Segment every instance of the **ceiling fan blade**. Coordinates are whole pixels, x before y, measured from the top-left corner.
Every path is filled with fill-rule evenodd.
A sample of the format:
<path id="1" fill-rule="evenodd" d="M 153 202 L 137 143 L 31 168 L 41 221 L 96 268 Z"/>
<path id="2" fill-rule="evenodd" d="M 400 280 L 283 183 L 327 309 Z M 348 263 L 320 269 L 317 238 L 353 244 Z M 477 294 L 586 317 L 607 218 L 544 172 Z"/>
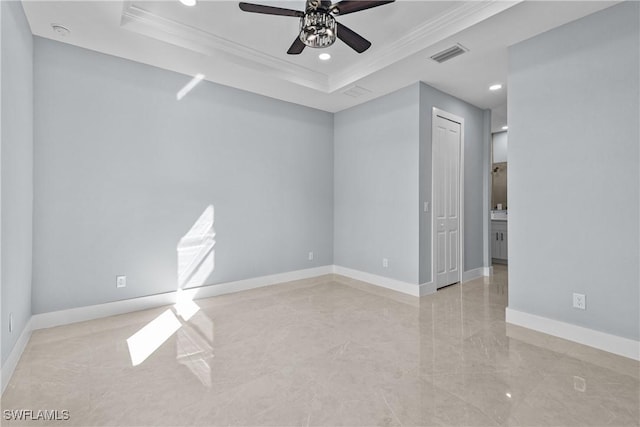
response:
<path id="1" fill-rule="evenodd" d="M 368 49 L 372 44 L 367 40 L 347 27 L 337 22 L 337 37 L 341 40 L 346 44 L 359 53 L 362 53 Z"/>
<path id="2" fill-rule="evenodd" d="M 395 0 L 366 1 L 364 0 L 344 0 L 337 3 L 332 6 L 331 10 L 334 10 L 337 15 L 343 15 L 364 10 L 384 5 L 390 3 L 394 2 Z"/>
<path id="3" fill-rule="evenodd" d="M 240 9 L 246 12 L 259 13 L 264 14 L 284 16 L 300 17 L 304 16 L 304 12 L 296 10 L 281 8 L 277 7 L 254 4 L 250 3 L 240 2 L 239 5 Z"/>
<path id="4" fill-rule="evenodd" d="M 296 37 L 296 38 L 287 52 L 287 54 L 296 55 L 301 53 L 305 47 L 305 44 L 301 41 L 299 37 Z"/>

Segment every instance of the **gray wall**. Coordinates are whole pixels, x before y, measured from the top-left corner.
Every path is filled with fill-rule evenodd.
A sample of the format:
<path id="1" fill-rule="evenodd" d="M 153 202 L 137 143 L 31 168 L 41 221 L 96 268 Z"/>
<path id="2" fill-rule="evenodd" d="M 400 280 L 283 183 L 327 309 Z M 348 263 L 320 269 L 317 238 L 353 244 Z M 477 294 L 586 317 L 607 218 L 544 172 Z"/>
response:
<path id="1" fill-rule="evenodd" d="M 499 132 L 493 133 L 492 138 L 493 143 L 492 146 L 492 162 L 495 163 L 507 162 L 508 132 Z"/>
<path id="2" fill-rule="evenodd" d="M 639 34 L 640 3 L 625 2 L 543 34 L 512 47 L 509 53 L 509 239 L 509 308 L 562 321 L 636 340 L 640 339 L 639 214 L 639 98 L 640 53 Z M 586 293 L 586 311 L 572 309 L 572 292 Z"/>
<path id="3" fill-rule="evenodd" d="M 420 283 L 431 282 L 431 245 L 432 209 L 427 213 L 423 212 L 423 202 L 432 200 L 432 109 L 435 107 L 464 118 L 464 272 L 485 266 L 485 253 L 488 249 L 488 222 L 486 212 L 486 191 L 484 187 L 488 170 L 488 147 L 490 123 L 490 114 L 474 106 L 425 84 L 420 82 L 420 200 L 419 205 L 420 213 Z"/>
<path id="4" fill-rule="evenodd" d="M 419 93 L 416 84 L 358 106 L 336 113 L 334 119 L 334 139 L 335 151 L 334 168 L 335 200 L 334 261 L 337 265 L 404 281 L 418 285 L 419 214 L 418 210 L 419 160 Z M 389 268 L 382 268 L 382 258 L 389 258 Z"/>
<path id="5" fill-rule="evenodd" d="M 490 240 L 491 216 L 490 212 L 491 206 L 491 134 L 492 110 L 484 110 L 483 126 L 483 158 L 482 162 L 485 168 L 482 176 L 483 184 L 483 205 L 482 209 L 483 213 L 482 225 L 483 233 L 483 267 L 490 267 L 492 263 L 491 247 Z"/>
<path id="6" fill-rule="evenodd" d="M 179 102 L 175 93 L 189 81 L 190 77 L 35 37 L 35 172 L 33 313 L 38 313 L 166 292 L 177 289 L 176 245 L 209 204 L 215 206 L 215 269 L 204 283 L 210 284 L 333 264 L 333 175 L 332 114 L 271 99 L 204 81 Z M 127 288 L 116 289 L 115 276 L 127 274 Z M 309 250 L 315 253 L 314 261 L 307 260 Z"/>
<path id="7" fill-rule="evenodd" d="M 32 235 L 33 171 L 33 39 L 20 2 L 1 1 L 0 5 L 1 11 L 1 104 L 1 208 L 1 314 L 1 361 L 5 362 L 31 315 Z M 9 333 L 9 313 L 13 313 L 13 332 Z"/>
<path id="8" fill-rule="evenodd" d="M 464 272 L 484 266 L 485 253 L 488 249 L 487 193 L 485 187 L 489 166 L 490 116 L 487 112 L 422 83 L 417 83 L 391 94 L 335 114 L 334 142 L 335 146 L 335 203 L 334 262 L 339 265 L 415 284 L 431 282 L 431 212 L 423 213 L 423 201 L 431 201 L 431 144 L 432 108 L 437 107 L 464 118 L 465 194 L 465 231 Z M 382 261 L 385 257 L 389 259 L 389 268 L 382 268 Z"/>

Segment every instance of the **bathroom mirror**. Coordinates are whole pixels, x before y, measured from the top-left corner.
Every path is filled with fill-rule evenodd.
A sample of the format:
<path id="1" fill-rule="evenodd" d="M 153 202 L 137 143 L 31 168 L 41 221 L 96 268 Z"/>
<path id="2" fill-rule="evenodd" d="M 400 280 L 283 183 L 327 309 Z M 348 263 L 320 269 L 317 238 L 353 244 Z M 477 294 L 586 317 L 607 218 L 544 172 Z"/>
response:
<path id="1" fill-rule="evenodd" d="M 492 162 L 491 175 L 492 193 L 491 210 L 508 210 L 507 193 L 507 156 L 508 134 L 505 130 L 505 132 L 497 132 L 492 135 Z"/>
<path id="2" fill-rule="evenodd" d="M 502 162 L 498 163 L 493 163 L 491 177 L 492 175 L 492 204 L 491 206 L 492 210 L 496 210 L 500 207 L 497 205 L 501 205 L 502 210 L 507 210 L 508 206 L 507 201 L 507 162 Z"/>

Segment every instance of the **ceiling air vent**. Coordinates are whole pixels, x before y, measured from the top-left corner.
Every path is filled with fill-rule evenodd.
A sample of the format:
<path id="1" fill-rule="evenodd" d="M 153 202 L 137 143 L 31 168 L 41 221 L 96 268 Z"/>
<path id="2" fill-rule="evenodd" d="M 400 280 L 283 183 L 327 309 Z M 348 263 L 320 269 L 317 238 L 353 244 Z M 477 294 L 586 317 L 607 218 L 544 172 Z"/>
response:
<path id="1" fill-rule="evenodd" d="M 359 97 L 366 94 L 371 93 L 371 91 L 365 88 L 355 85 L 342 92 L 345 95 L 355 98 Z"/>
<path id="2" fill-rule="evenodd" d="M 430 57 L 430 58 L 439 63 L 442 63 L 462 54 L 469 50 L 463 46 L 459 44 L 453 46 L 435 54 Z"/>

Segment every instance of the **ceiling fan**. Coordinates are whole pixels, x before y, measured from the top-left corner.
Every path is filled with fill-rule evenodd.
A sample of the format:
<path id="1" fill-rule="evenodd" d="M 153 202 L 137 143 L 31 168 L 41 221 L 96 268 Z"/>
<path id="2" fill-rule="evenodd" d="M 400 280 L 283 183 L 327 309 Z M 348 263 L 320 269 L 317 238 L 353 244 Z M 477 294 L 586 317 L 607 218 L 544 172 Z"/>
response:
<path id="1" fill-rule="evenodd" d="M 300 18 L 300 32 L 286 53 L 296 55 L 301 53 L 305 47 L 322 48 L 331 46 L 335 41 L 337 37 L 357 52 L 362 53 L 372 46 L 370 42 L 352 30 L 336 21 L 334 17 L 364 10 L 390 3 L 396 0 L 367 1 L 363 0 L 343 0 L 334 4 L 329 0 L 307 0 L 305 11 L 241 2 L 239 4 L 240 9 L 246 12 L 295 17 Z"/>

